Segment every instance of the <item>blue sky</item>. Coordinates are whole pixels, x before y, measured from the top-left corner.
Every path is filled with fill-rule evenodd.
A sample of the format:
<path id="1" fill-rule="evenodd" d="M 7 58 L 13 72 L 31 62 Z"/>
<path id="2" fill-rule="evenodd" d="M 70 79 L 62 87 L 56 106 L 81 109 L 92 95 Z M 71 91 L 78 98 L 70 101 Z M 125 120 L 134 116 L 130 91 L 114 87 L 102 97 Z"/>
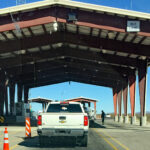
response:
<path id="1" fill-rule="evenodd" d="M 73 82 L 70 84 L 67 82 L 64 83 L 56 84 L 48 86 L 36 88 L 34 89 L 30 89 L 29 96 L 29 98 L 42 97 L 50 99 L 53 99 L 60 100 L 72 98 L 79 97 L 81 96 L 99 100 L 97 104 L 97 112 L 100 113 L 102 109 L 106 112 L 113 112 L 113 102 L 112 89 L 110 88 L 85 84 Z M 150 13 L 150 1 L 148 0 L 75 0 L 78 1 L 90 3 L 107 6 L 132 10 Z M 0 8 L 3 8 L 16 5 L 16 0 L 0 0 Z M 139 98 L 139 94 L 138 83 L 137 81 L 136 88 L 136 112 L 140 112 Z M 147 90 L 146 101 L 147 106 L 146 107 L 148 112 L 150 109 L 150 92 Z M 33 103 L 32 105 L 32 109 L 36 111 L 40 110 L 42 105 Z M 147 89 L 148 89 L 150 89 L 150 76 L 149 78 L 150 73 L 150 69 L 148 69 L 148 74 L 147 79 L 148 77 L 147 85 Z M 130 112 L 130 107 L 129 96 L 128 99 L 128 108 L 129 108 L 128 112 Z M 26 2 L 33 2 L 38 1 L 40 0 L 26 0 Z"/>
<path id="2" fill-rule="evenodd" d="M 121 8 L 125 9 L 129 9 L 132 10 L 130 9 L 137 11 L 146 12 L 150 13 L 150 1 L 148 0 L 75 0 L 73 1 L 78 1 L 82 2 L 91 3 L 95 4 L 108 6 L 113 7 Z M 16 4 L 16 0 L 0 0 L 0 8 L 2 8 L 15 5 Z M 28 3 L 31 2 L 42 1 L 40 0 L 26 0 L 27 4 Z M 21 0 L 24 1 L 25 1 L 25 0 Z"/>

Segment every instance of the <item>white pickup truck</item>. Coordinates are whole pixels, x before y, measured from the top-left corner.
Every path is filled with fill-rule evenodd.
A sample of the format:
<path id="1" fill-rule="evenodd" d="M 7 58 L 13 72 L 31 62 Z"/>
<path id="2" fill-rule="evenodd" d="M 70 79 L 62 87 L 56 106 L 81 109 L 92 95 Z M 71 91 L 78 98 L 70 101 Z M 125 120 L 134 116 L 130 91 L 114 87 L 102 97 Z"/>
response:
<path id="1" fill-rule="evenodd" d="M 89 122 L 88 117 L 86 112 L 85 114 L 83 107 L 80 103 L 76 102 L 68 102 L 62 101 L 64 102 L 53 102 L 49 103 L 44 113 L 40 113 L 38 117 L 38 126 L 37 133 L 38 131 L 40 145 L 45 145 L 47 140 L 48 139 L 49 139 L 48 143 L 52 137 L 64 137 L 68 136 L 71 137 L 75 137 L 76 141 L 76 142 L 80 144 L 80 146 L 86 147 L 88 142 L 88 136 Z"/>
<path id="2" fill-rule="evenodd" d="M 89 120 L 89 125 L 92 125 L 96 119 L 96 115 L 95 110 L 89 107 L 84 107 L 84 109 L 88 116 Z"/>

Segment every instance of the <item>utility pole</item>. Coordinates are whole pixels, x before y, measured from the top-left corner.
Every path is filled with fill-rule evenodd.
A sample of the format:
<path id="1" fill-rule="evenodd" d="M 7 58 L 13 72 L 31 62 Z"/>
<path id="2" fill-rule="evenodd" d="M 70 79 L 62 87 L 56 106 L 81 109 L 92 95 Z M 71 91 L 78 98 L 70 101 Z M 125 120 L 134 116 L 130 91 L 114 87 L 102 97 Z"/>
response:
<path id="1" fill-rule="evenodd" d="M 131 0 L 130 5 L 131 11 L 132 9 L 133 4 L 132 0 Z"/>

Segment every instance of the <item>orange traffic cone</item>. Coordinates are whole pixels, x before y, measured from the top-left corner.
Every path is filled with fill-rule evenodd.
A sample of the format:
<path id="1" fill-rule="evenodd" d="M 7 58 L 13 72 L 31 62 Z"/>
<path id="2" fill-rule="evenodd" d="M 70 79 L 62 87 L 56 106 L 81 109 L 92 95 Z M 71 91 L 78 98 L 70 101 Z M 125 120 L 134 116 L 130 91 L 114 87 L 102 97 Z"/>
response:
<path id="1" fill-rule="evenodd" d="M 4 141 L 3 150 L 9 150 L 9 144 L 8 137 L 8 133 L 7 128 L 5 128 L 4 135 Z"/>
<path id="2" fill-rule="evenodd" d="M 25 130 L 26 133 L 25 134 L 27 138 L 30 138 L 31 136 L 31 131 L 30 118 L 28 117 L 26 117 L 26 132 Z"/>

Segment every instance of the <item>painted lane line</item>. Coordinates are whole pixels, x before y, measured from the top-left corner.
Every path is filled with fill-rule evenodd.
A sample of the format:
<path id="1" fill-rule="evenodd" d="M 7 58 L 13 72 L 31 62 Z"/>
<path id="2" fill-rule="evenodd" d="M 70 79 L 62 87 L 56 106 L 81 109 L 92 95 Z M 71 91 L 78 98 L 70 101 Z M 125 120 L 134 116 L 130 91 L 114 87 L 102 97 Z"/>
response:
<path id="1" fill-rule="evenodd" d="M 97 132 L 98 135 L 104 139 L 107 143 L 108 144 L 115 150 L 118 150 L 114 145 L 101 134 L 97 131 L 98 130 L 92 129 L 96 132 Z"/>
<path id="2" fill-rule="evenodd" d="M 12 150 L 18 146 L 18 144 L 14 145 L 14 146 L 9 149 Z"/>
<path id="3" fill-rule="evenodd" d="M 16 145 L 15 145 L 11 147 L 10 146 L 10 150 L 12 150 L 19 146 L 17 143 Z M 21 142 L 25 140 L 19 140 L 21 139 L 17 140 L 17 142 Z M 37 132 L 36 131 L 36 129 L 31 132 L 33 133 Z M 16 141 L 16 139 L 14 140 L 9 142 L 10 145 L 10 142 Z M 1 145 L 3 142 L 0 142 Z M 21 131 L 16 131 L 19 132 Z M 15 133 L 16 133 L 16 132 L 15 131 Z"/>
<path id="4" fill-rule="evenodd" d="M 12 150 L 20 145 L 16 144 L 14 146 L 10 147 L 10 150 Z M 20 139 L 15 142 L 23 142 L 25 140 Z"/>
<path id="5" fill-rule="evenodd" d="M 11 147 L 10 146 L 10 150 L 12 150 L 20 145 L 17 144 L 15 145 Z M 16 142 L 23 142 L 25 140 L 19 140 Z M 33 132 L 35 132 L 34 130 Z"/>
<path id="6" fill-rule="evenodd" d="M 120 146 L 126 150 L 128 150 L 130 149 L 121 143 L 121 142 L 109 135 L 105 132 L 100 130 L 100 132 L 101 132 L 110 138 L 115 142 L 120 145 Z"/>
<path id="7" fill-rule="evenodd" d="M 9 144 L 17 140 L 15 139 L 11 140 L 9 140 Z M 34 134 L 35 132 L 35 130 L 31 132 Z M 0 144 L 3 144 L 3 140 L 1 143 L 0 141 Z M 22 138 L 24 137 L 20 137 L 18 138 Z M 18 131 L 16 132 L 21 132 L 19 131 Z M 35 134 L 34 136 L 36 136 Z M 10 137 L 9 136 L 9 138 L 10 138 Z"/>
<path id="8" fill-rule="evenodd" d="M 9 140 L 9 144 L 17 140 L 15 139 L 13 140 Z M 0 143 L 1 144 L 3 144 L 5 142 L 3 141 L 1 142 Z"/>
<path id="9" fill-rule="evenodd" d="M 17 131 L 13 133 L 8 133 L 9 135 L 7 136 L 11 139 L 12 138 L 12 134 L 16 134 L 16 133 L 21 131 Z M 1 143 L 0 141 L 0 144 L 3 144 L 3 140 Z M 0 136 L 0 137 L 4 137 L 4 135 Z M 10 135 L 11 135 L 11 136 L 10 137 Z M 14 140 L 13 139 L 13 141 L 14 141 Z"/>

